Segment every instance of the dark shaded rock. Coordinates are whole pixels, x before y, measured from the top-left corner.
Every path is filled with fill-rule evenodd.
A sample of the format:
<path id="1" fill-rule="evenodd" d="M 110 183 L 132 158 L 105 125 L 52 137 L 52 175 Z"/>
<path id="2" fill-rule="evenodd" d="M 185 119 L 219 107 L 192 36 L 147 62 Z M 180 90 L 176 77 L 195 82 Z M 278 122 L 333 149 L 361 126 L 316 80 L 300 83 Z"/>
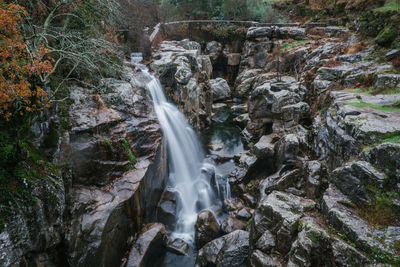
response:
<path id="1" fill-rule="evenodd" d="M 249 233 L 241 230 L 237 230 L 229 234 L 214 240 L 206 244 L 199 252 L 198 257 L 196 261 L 196 267 L 216 266 L 221 267 L 242 267 L 247 259 L 249 251 Z"/>
<path id="2" fill-rule="evenodd" d="M 13 214 L 8 219 L 6 223 L 0 232 L 0 266 L 19 266 L 17 262 L 24 262 L 27 264 L 32 261 L 48 262 L 54 264 L 49 253 L 51 249 L 58 246 L 62 241 L 64 233 L 64 224 L 63 215 L 66 208 L 65 199 L 65 190 L 62 177 L 55 175 L 49 175 L 39 178 L 32 178 L 31 182 L 34 186 L 31 193 L 33 200 L 22 202 L 16 200 L 12 209 Z"/>
<path id="3" fill-rule="evenodd" d="M 320 226 L 318 224 L 314 218 L 306 217 L 301 220 L 300 228 L 302 229 L 298 235 L 296 241 L 292 245 L 291 249 L 289 253 L 289 266 L 334 266 L 331 262 L 332 255 L 331 250 L 330 237 L 328 233 Z"/>
<path id="4" fill-rule="evenodd" d="M 181 239 L 177 238 L 167 243 L 167 250 L 178 255 L 184 255 L 188 256 L 189 254 L 189 247 L 188 243 Z"/>
<path id="5" fill-rule="evenodd" d="M 205 244 L 218 237 L 219 235 L 219 225 L 214 215 L 211 211 L 205 210 L 198 214 L 197 221 L 195 227 L 195 240 L 197 247 L 201 247 L 205 245 Z"/>
<path id="6" fill-rule="evenodd" d="M 358 251 L 353 247 L 350 245 L 339 239 L 335 239 L 333 243 L 332 244 L 332 249 L 334 261 L 338 266 L 366 266 L 370 261 L 367 257 Z"/>
<path id="7" fill-rule="evenodd" d="M 327 217 L 327 222 L 331 228 L 332 227 L 348 238 L 350 242 L 354 243 L 357 247 L 359 249 L 366 253 L 371 257 L 379 260 L 382 256 L 391 258 L 394 260 L 400 260 L 392 246 L 400 237 L 400 227 L 388 227 L 384 229 L 377 230 L 372 228 L 365 220 L 361 218 L 351 209 L 352 202 L 336 188 L 331 185 L 324 194 L 321 203 L 321 207 L 323 214 Z M 385 242 L 381 242 L 378 240 L 385 240 Z"/>
<path id="8" fill-rule="evenodd" d="M 310 161 L 306 163 L 306 176 L 304 189 L 308 198 L 319 198 L 321 197 L 324 190 L 328 187 L 328 183 L 327 178 L 328 176 L 326 168 L 318 161 Z"/>
<path id="9" fill-rule="evenodd" d="M 251 230 L 252 242 L 256 242 L 261 235 L 268 229 L 272 234 L 276 236 L 276 249 L 280 252 L 285 254 L 290 251 L 290 247 L 296 235 L 300 218 L 302 217 L 304 212 L 314 209 L 315 205 L 314 201 L 296 196 L 286 193 L 275 191 L 263 198 L 259 204 L 259 207 L 256 209 Z"/>
<path id="10" fill-rule="evenodd" d="M 380 145 L 379 145 L 372 149 L 369 153 L 367 157 L 370 162 L 376 166 L 379 166 L 380 169 L 385 171 L 390 177 L 395 177 L 396 181 L 392 181 L 400 184 L 400 144 L 392 143 L 385 143 Z"/>
<path id="11" fill-rule="evenodd" d="M 258 250 L 256 250 L 251 254 L 250 259 L 249 267 L 280 267 L 284 265 L 282 264 L 276 259 L 275 258 L 265 254 Z"/>
<path id="12" fill-rule="evenodd" d="M 371 190 L 371 187 L 379 189 L 382 188 L 383 184 L 387 178 L 386 175 L 378 171 L 374 168 L 367 162 L 359 161 L 349 163 L 344 167 L 338 168 L 333 171 L 330 178 L 333 184 L 338 188 L 354 202 L 357 204 L 365 206 L 376 201 L 375 194 L 374 190 Z"/>
<path id="13" fill-rule="evenodd" d="M 162 195 L 159 203 L 157 209 L 157 220 L 162 223 L 168 228 L 166 229 L 172 230 L 175 228 L 176 220 L 176 213 L 177 197 L 176 193 L 167 188 Z"/>
<path id="14" fill-rule="evenodd" d="M 165 228 L 162 224 L 158 223 L 152 223 L 145 226 L 142 230 L 132 248 L 129 253 L 129 258 L 127 263 L 127 267 L 140 267 L 151 266 L 158 258 L 159 254 L 163 247 L 163 241 L 165 234 Z"/>
<path id="15" fill-rule="evenodd" d="M 274 27 L 250 27 L 248 30 L 247 35 L 247 39 L 257 38 L 262 37 L 266 37 L 271 38 L 274 31 L 275 30 Z"/>
<path id="16" fill-rule="evenodd" d="M 177 69 L 177 68 L 176 64 L 172 63 L 170 63 L 165 66 L 164 71 L 160 74 L 159 79 L 161 83 L 164 87 L 173 88 L 176 86 L 175 73 L 176 75 Z"/>

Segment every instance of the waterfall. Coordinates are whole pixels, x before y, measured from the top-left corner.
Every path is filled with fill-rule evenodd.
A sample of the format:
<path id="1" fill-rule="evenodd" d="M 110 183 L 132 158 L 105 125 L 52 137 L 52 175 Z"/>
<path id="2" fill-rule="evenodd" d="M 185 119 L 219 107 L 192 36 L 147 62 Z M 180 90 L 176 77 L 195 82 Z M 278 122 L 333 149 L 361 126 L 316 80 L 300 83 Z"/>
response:
<path id="1" fill-rule="evenodd" d="M 149 77 L 147 88 L 152 98 L 155 111 L 162 129 L 163 135 L 166 140 L 169 156 L 169 181 L 168 186 L 178 195 L 177 216 L 177 224 L 172 236 L 181 238 L 189 242 L 193 242 L 196 221 L 198 212 L 204 209 L 210 209 L 216 200 L 210 182 L 206 175 L 202 172 L 204 157 L 204 153 L 200 142 L 196 134 L 190 126 L 184 116 L 175 105 L 167 101 L 164 91 L 158 79 L 148 73 L 147 69 L 140 67 Z"/>

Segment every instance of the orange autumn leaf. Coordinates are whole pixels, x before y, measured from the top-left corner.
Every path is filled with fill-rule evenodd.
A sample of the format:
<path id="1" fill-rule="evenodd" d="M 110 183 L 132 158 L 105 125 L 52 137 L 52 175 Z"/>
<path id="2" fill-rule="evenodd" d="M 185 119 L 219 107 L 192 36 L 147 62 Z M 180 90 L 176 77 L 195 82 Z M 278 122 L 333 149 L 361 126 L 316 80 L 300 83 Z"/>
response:
<path id="1" fill-rule="evenodd" d="M 43 89 L 33 84 L 34 78 L 44 74 L 48 74 L 53 72 L 54 68 L 52 64 L 53 60 L 49 55 L 51 51 L 43 46 L 37 51 L 28 52 L 26 43 L 25 43 L 19 27 L 24 20 L 23 19 L 27 14 L 24 8 L 15 4 L 5 4 L 0 2 L 0 115 L 8 120 L 12 118 L 12 114 L 18 114 L 23 115 L 25 111 L 31 112 L 40 110 L 42 106 L 32 106 L 32 102 L 41 103 L 41 98 L 47 96 Z"/>

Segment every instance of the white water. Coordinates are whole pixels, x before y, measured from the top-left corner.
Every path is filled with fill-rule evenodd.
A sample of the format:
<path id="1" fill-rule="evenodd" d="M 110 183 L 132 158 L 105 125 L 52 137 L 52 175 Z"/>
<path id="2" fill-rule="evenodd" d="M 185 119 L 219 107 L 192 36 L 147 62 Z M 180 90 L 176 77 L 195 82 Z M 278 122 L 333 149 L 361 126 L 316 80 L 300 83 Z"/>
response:
<path id="1" fill-rule="evenodd" d="M 175 230 L 172 234 L 174 238 L 178 237 L 192 243 L 194 239 L 195 224 L 197 219 L 198 212 L 205 209 L 210 209 L 216 201 L 209 179 L 206 175 L 202 175 L 202 169 L 207 168 L 215 168 L 207 163 L 203 163 L 204 159 L 204 155 L 201 144 L 196 134 L 189 125 L 184 116 L 175 105 L 167 101 L 162 87 L 158 79 L 148 73 L 147 68 L 143 65 L 139 66 L 148 76 L 150 81 L 147 85 L 148 90 L 152 98 L 155 111 L 162 129 L 162 131 L 167 143 L 169 156 L 169 182 L 168 186 L 179 196 L 177 208 L 177 222 Z M 137 64 L 139 59 L 137 58 L 131 62 Z"/>

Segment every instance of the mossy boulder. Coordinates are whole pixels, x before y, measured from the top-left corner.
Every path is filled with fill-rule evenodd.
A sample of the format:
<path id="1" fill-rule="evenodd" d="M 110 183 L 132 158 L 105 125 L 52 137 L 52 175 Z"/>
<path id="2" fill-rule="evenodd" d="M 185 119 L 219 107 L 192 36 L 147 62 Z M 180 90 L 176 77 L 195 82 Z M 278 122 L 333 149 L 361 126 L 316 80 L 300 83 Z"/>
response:
<path id="1" fill-rule="evenodd" d="M 394 27 L 388 26 L 389 27 L 385 27 L 377 37 L 375 40 L 376 43 L 381 46 L 388 46 L 396 39 L 397 35 L 398 34 L 396 29 Z"/>

